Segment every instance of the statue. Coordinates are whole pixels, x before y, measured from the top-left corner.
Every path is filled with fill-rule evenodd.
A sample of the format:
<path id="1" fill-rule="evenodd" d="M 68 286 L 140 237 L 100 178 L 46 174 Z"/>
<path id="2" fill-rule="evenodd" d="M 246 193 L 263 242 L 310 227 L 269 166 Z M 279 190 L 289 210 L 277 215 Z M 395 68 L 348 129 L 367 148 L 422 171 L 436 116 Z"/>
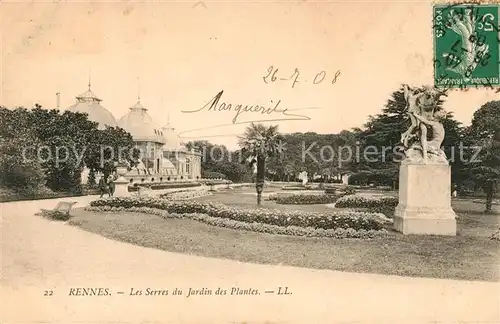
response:
<path id="1" fill-rule="evenodd" d="M 441 149 L 441 145 L 444 139 L 445 132 L 442 123 L 440 122 L 435 109 L 441 96 L 446 96 L 446 92 L 425 86 L 421 89 L 413 89 L 404 84 L 404 93 L 407 104 L 407 109 L 411 123 L 410 127 L 402 135 L 401 142 L 405 148 L 406 159 L 402 163 L 418 163 L 449 164 L 445 154 Z M 428 140 L 428 128 L 431 128 L 431 138 Z M 415 140 L 410 145 L 409 144 L 411 140 Z"/>
<path id="2" fill-rule="evenodd" d="M 302 180 L 302 185 L 306 185 L 308 181 L 308 176 L 306 171 L 304 171 L 300 173 L 298 177 L 299 180 Z"/>
<path id="3" fill-rule="evenodd" d="M 425 87 L 418 89 L 412 89 L 405 85 L 404 92 L 411 126 L 402 134 L 401 141 L 404 145 L 406 158 L 401 163 L 399 173 L 399 187 L 398 204 L 394 211 L 393 221 L 394 229 L 405 234 L 438 235 L 449 235 L 453 236 L 457 235 L 456 215 L 451 206 L 451 167 L 441 146 L 444 140 L 445 132 L 439 113 L 436 108 L 441 96 L 446 94 L 433 88 Z"/>

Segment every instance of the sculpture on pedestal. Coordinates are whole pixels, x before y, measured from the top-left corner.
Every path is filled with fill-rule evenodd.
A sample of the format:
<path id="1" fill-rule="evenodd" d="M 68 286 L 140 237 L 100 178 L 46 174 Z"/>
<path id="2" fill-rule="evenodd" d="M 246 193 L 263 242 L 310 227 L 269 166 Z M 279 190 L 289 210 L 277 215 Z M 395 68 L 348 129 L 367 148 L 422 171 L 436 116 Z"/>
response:
<path id="1" fill-rule="evenodd" d="M 450 190 L 451 186 L 451 168 L 444 152 L 441 148 L 445 134 L 444 126 L 439 119 L 437 108 L 440 98 L 447 93 L 428 87 L 413 89 L 405 85 L 404 90 L 408 115 L 411 122 L 410 127 L 402 134 L 401 141 L 404 147 L 406 157 L 401 163 L 399 175 L 399 202 L 394 213 L 394 229 L 405 234 L 456 235 L 456 216 L 451 206 Z"/>
<path id="2" fill-rule="evenodd" d="M 436 108 L 441 96 L 446 96 L 446 92 L 428 87 L 424 87 L 420 89 L 414 89 L 404 84 L 404 94 L 407 105 L 407 110 L 411 123 L 410 127 L 402 134 L 401 141 L 405 149 L 406 158 L 402 163 L 425 164 L 448 164 L 446 156 L 444 152 L 441 148 L 445 133 L 444 128 L 439 118 Z M 428 128 L 431 128 L 431 138 L 428 140 Z"/>

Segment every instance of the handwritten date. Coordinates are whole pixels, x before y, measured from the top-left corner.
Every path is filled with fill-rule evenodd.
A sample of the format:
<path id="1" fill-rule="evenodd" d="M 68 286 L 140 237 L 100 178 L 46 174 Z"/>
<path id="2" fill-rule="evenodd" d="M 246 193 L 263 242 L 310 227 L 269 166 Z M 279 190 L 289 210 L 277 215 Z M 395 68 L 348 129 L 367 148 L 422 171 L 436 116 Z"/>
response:
<path id="1" fill-rule="evenodd" d="M 263 80 L 266 84 L 273 83 L 277 81 L 291 81 L 292 85 L 291 87 L 294 88 L 297 83 L 302 82 L 299 80 L 300 72 L 296 67 L 293 73 L 290 77 L 283 77 L 279 76 L 279 68 L 276 68 L 272 65 L 268 67 L 265 77 L 264 75 Z M 325 81 L 325 78 L 329 82 L 331 79 L 331 84 L 335 84 L 338 78 L 341 74 L 341 70 L 337 70 L 333 76 L 334 77 L 328 77 L 326 71 L 321 71 L 315 75 L 312 81 L 313 84 L 319 84 Z M 307 82 L 308 80 L 303 81 Z"/>

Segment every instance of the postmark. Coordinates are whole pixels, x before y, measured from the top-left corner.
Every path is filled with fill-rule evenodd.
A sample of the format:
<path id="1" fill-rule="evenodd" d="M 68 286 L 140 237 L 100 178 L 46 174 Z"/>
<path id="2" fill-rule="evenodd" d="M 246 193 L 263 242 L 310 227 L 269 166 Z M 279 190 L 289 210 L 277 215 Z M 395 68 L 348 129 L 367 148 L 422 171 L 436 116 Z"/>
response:
<path id="1" fill-rule="evenodd" d="M 441 88 L 496 87 L 500 86 L 499 49 L 500 40 L 498 27 L 499 21 L 499 6 L 494 4 L 463 4 L 445 5 L 434 5 L 433 16 L 434 62 L 434 74 L 435 86 Z"/>

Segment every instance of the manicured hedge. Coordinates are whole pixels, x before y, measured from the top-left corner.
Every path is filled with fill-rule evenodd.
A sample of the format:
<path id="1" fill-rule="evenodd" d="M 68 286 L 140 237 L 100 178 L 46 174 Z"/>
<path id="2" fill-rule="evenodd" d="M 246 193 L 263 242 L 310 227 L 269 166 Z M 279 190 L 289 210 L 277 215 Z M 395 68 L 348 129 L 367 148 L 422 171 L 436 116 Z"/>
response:
<path id="1" fill-rule="evenodd" d="M 342 239 L 345 238 L 359 238 L 363 239 L 381 237 L 385 237 L 388 233 L 385 229 L 375 230 L 367 230 L 363 229 L 357 230 L 350 228 L 345 229 L 340 227 L 335 229 L 326 229 L 309 227 L 289 226 L 281 226 L 254 222 L 250 223 L 231 219 L 214 217 L 206 214 L 198 213 L 186 213 L 182 214 L 176 213 L 170 213 L 165 210 L 146 207 L 133 207 L 129 208 L 102 206 L 100 207 L 87 207 L 87 211 L 106 212 L 137 212 L 157 215 L 164 218 L 187 218 L 202 222 L 209 225 L 234 229 L 274 234 L 314 237 L 326 237 Z"/>
<path id="2" fill-rule="evenodd" d="M 224 174 L 219 172 L 207 171 L 208 172 L 203 172 L 203 178 L 212 179 L 225 179 L 228 177 Z"/>
<path id="3" fill-rule="evenodd" d="M 86 190 L 85 192 L 79 193 L 56 192 L 40 193 L 32 194 L 12 193 L 0 195 L 0 202 L 26 201 L 29 200 L 39 200 L 60 198 L 75 197 L 79 197 L 89 195 L 97 195 L 99 194 L 98 190 Z"/>
<path id="4" fill-rule="evenodd" d="M 284 186 L 283 185 L 282 190 L 286 190 L 290 191 L 295 190 L 312 190 L 312 187 L 310 186 Z"/>
<path id="5" fill-rule="evenodd" d="M 336 188 L 325 188 L 324 190 L 325 194 L 332 195 L 336 194 L 337 190 Z"/>
<path id="6" fill-rule="evenodd" d="M 199 183 L 189 182 L 185 183 L 179 182 L 181 183 L 173 183 L 151 184 L 138 184 L 133 186 L 129 186 L 128 189 L 129 192 L 133 192 L 138 191 L 140 187 L 144 187 L 148 188 L 152 190 L 173 189 L 178 188 L 184 188 L 197 187 L 202 185 Z"/>
<path id="7" fill-rule="evenodd" d="M 230 184 L 233 182 L 229 180 L 211 179 L 209 180 L 200 180 L 199 183 L 207 185 L 213 185 L 226 184 Z"/>
<path id="8" fill-rule="evenodd" d="M 159 197 L 164 199 L 175 200 L 185 200 L 194 198 L 203 197 L 211 194 L 209 191 L 205 190 L 183 190 L 181 191 L 171 192 L 160 195 Z"/>
<path id="9" fill-rule="evenodd" d="M 277 195 L 275 199 L 277 204 L 325 204 L 334 203 L 339 197 L 334 195 L 320 194 L 292 194 L 290 195 Z"/>
<path id="10" fill-rule="evenodd" d="M 246 209 L 230 207 L 220 203 L 191 201 L 172 201 L 153 197 L 145 198 L 134 198 L 136 197 L 124 198 L 112 197 L 91 202 L 90 207 L 113 207 L 126 209 L 144 207 L 164 210 L 170 213 L 183 214 L 205 214 L 212 217 L 223 218 L 249 223 L 260 223 L 279 226 L 291 226 L 319 228 L 323 229 L 350 228 L 354 230 L 378 230 L 382 229 L 382 223 L 378 214 L 372 213 L 349 211 L 334 211 L 326 213 L 307 212 L 299 211 L 288 211 L 272 209 Z"/>
<path id="11" fill-rule="evenodd" d="M 337 208 L 353 208 L 359 211 L 366 211 L 370 212 L 381 213 L 388 217 L 393 217 L 395 208 L 399 203 L 398 197 L 372 197 L 353 195 L 347 195 L 340 198 L 336 201 L 335 206 Z"/>
<path id="12" fill-rule="evenodd" d="M 370 208 L 383 206 L 387 206 L 396 207 L 398 203 L 398 197 L 386 197 L 388 196 L 380 197 L 371 197 L 355 195 L 347 195 L 338 199 L 335 206 L 339 208 Z"/>

